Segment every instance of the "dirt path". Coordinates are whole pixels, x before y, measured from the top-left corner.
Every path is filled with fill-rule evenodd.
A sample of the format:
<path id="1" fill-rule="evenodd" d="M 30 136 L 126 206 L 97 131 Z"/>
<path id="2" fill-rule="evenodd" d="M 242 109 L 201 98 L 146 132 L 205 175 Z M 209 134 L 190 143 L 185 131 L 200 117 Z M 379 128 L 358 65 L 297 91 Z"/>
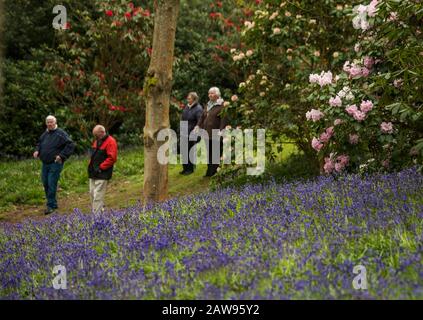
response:
<path id="1" fill-rule="evenodd" d="M 107 208 L 118 209 L 122 209 L 136 204 L 141 201 L 143 187 L 142 178 L 137 181 L 121 181 L 111 180 L 107 192 L 105 201 Z M 44 211 L 46 206 L 42 205 L 25 205 L 23 206 L 17 206 L 9 211 L 1 212 L 0 219 L 0 223 L 5 222 L 18 223 L 30 218 L 36 220 L 40 220 L 45 218 Z M 65 198 L 59 189 L 57 198 L 59 208 L 56 214 L 69 214 L 73 212 L 76 207 L 83 212 L 90 213 L 90 205 L 89 192 L 77 194 L 71 194 Z M 197 179 L 191 179 L 183 177 L 182 179 L 190 179 L 185 182 L 175 178 L 169 177 L 169 185 L 184 185 L 187 187 L 174 187 L 169 189 L 169 198 L 200 192 L 208 189 L 208 179 L 199 180 Z M 195 189 L 189 185 L 195 184 Z"/>

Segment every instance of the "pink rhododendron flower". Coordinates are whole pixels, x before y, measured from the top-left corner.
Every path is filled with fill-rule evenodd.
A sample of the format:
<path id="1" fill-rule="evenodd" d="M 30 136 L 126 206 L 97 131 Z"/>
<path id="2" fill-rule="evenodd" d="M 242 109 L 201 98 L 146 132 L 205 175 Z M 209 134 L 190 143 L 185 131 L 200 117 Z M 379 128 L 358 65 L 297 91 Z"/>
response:
<path id="1" fill-rule="evenodd" d="M 323 168 L 325 172 L 325 173 L 329 174 L 332 173 L 335 168 L 335 163 L 329 158 L 327 157 L 324 159 L 325 163 Z"/>
<path id="2" fill-rule="evenodd" d="M 319 84 L 322 88 L 324 86 L 332 83 L 333 77 L 332 73 L 330 71 L 328 72 L 322 72 L 320 76 Z"/>
<path id="3" fill-rule="evenodd" d="M 360 66 L 353 64 L 349 70 L 349 72 L 348 72 L 350 76 L 354 78 L 357 77 L 361 76 L 362 74 L 362 68 Z"/>
<path id="4" fill-rule="evenodd" d="M 368 6 L 367 9 L 367 13 L 369 17 L 373 17 L 376 16 L 377 10 L 376 6 L 378 5 L 378 0 L 372 0 Z"/>
<path id="5" fill-rule="evenodd" d="M 370 70 L 368 68 L 364 67 L 361 69 L 361 75 L 364 77 L 368 77 L 370 73 Z"/>
<path id="6" fill-rule="evenodd" d="M 365 100 L 367 101 L 362 101 L 361 105 L 360 106 L 361 111 L 365 113 L 367 113 L 372 110 L 373 106 L 373 103 L 369 100 Z"/>
<path id="7" fill-rule="evenodd" d="M 323 148 L 323 144 L 316 138 L 314 137 L 312 140 L 312 148 L 316 150 L 318 152 Z"/>
<path id="8" fill-rule="evenodd" d="M 338 107 L 342 106 L 342 101 L 340 97 L 338 96 L 334 97 L 336 98 L 330 98 L 329 101 L 330 106 L 334 107 Z"/>
<path id="9" fill-rule="evenodd" d="M 364 112 L 360 111 L 356 111 L 353 116 L 355 120 L 359 121 L 359 122 L 364 120 L 366 118 L 366 114 Z"/>
<path id="10" fill-rule="evenodd" d="M 320 110 L 312 109 L 312 110 L 307 112 L 306 115 L 307 120 L 312 120 L 314 122 L 319 121 L 324 115 Z"/>
<path id="11" fill-rule="evenodd" d="M 331 84 L 333 80 L 333 75 L 330 71 L 326 72 L 322 71 L 320 75 L 316 74 L 310 74 L 309 78 L 309 82 L 312 83 L 317 83 L 322 87 L 326 85 Z"/>
<path id="12" fill-rule="evenodd" d="M 327 143 L 333 135 L 334 133 L 334 127 L 330 127 L 326 129 L 325 132 L 320 135 L 319 139 L 321 143 Z"/>
<path id="13" fill-rule="evenodd" d="M 387 133 L 392 134 L 393 132 L 393 124 L 390 122 L 382 122 L 380 126 L 381 130 L 383 133 Z"/>
<path id="14" fill-rule="evenodd" d="M 330 127 L 326 129 L 326 133 L 331 136 L 334 134 L 334 127 L 332 127 L 334 126 Z"/>
<path id="15" fill-rule="evenodd" d="M 345 110 L 348 114 L 353 116 L 358 110 L 356 105 L 349 105 L 351 106 L 347 106 Z"/>
<path id="16" fill-rule="evenodd" d="M 237 95 L 233 95 L 231 98 L 231 99 L 232 102 L 236 102 L 238 100 L 238 96 Z"/>
<path id="17" fill-rule="evenodd" d="M 329 135 L 325 132 L 321 134 L 319 138 L 320 142 L 323 143 L 327 143 L 329 140 L 330 139 L 330 135 Z"/>
<path id="18" fill-rule="evenodd" d="M 337 157 L 335 165 L 335 171 L 340 172 L 348 165 L 349 161 L 349 157 L 346 155 L 341 155 Z"/>
<path id="19" fill-rule="evenodd" d="M 373 58 L 372 57 L 366 56 L 364 59 L 363 63 L 366 68 L 371 69 L 373 66 L 375 62 Z"/>
<path id="20" fill-rule="evenodd" d="M 320 78 L 318 74 L 310 74 L 309 78 L 309 82 L 312 83 L 318 83 Z"/>

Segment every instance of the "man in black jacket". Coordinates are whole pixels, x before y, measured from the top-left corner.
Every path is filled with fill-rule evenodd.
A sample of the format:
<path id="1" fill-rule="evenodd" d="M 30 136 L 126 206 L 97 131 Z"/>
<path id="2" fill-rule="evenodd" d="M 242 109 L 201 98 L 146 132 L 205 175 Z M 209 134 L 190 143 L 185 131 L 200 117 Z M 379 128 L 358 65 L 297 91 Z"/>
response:
<path id="1" fill-rule="evenodd" d="M 70 156 L 73 153 L 75 145 L 74 144 L 66 132 L 58 128 L 56 118 L 53 116 L 47 116 L 46 121 L 47 129 L 40 137 L 34 153 L 34 158 L 39 158 L 42 162 L 42 171 L 41 176 L 47 200 L 47 208 L 45 211 L 45 215 L 52 213 L 58 208 L 56 196 L 57 185 L 64 163 Z"/>

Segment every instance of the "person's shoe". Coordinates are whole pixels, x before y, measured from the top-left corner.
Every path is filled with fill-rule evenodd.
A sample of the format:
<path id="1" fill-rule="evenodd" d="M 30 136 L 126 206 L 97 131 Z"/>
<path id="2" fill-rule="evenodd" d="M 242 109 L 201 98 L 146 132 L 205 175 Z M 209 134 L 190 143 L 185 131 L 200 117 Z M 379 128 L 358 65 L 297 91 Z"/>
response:
<path id="1" fill-rule="evenodd" d="M 48 207 L 47 208 L 44 212 L 45 216 L 46 215 L 52 214 L 55 210 L 55 209 Z"/>
<path id="2" fill-rule="evenodd" d="M 188 171 L 185 170 L 181 170 L 183 171 L 179 172 L 179 174 L 183 175 Z"/>
<path id="3" fill-rule="evenodd" d="M 186 171 L 181 174 L 183 175 L 189 175 L 193 173 L 193 171 Z"/>

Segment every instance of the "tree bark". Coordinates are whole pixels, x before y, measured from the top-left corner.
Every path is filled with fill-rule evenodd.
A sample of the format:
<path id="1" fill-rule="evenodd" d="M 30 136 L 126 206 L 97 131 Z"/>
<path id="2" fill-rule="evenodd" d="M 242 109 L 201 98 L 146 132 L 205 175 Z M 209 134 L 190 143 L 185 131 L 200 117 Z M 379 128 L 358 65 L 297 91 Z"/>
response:
<path id="1" fill-rule="evenodd" d="M 172 70 L 174 55 L 174 49 L 175 37 L 180 0 L 155 0 L 154 4 L 155 8 L 155 14 L 153 40 L 152 54 L 149 68 L 144 83 L 144 88 L 146 100 L 146 117 L 144 131 L 144 194 L 144 204 L 160 201 L 167 199 L 168 191 L 168 166 L 160 164 L 157 159 L 157 154 L 160 147 L 164 142 L 157 141 L 157 136 L 160 130 L 169 128 L 169 111 L 170 97 L 172 86 Z"/>

